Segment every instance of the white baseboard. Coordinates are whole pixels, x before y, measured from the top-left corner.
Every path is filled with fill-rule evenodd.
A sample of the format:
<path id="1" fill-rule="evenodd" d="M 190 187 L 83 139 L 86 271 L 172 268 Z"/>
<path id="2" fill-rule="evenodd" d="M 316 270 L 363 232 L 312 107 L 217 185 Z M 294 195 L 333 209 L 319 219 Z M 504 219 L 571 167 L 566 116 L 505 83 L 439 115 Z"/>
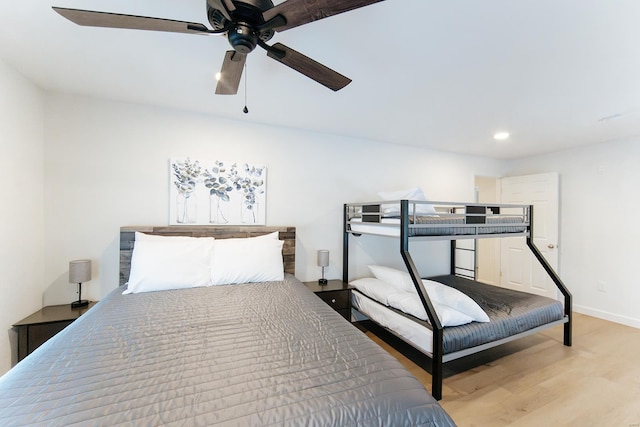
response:
<path id="1" fill-rule="evenodd" d="M 640 319 L 616 314 L 600 310 L 582 306 L 574 305 L 573 310 L 576 312 L 598 318 L 633 327 L 640 329 Z"/>

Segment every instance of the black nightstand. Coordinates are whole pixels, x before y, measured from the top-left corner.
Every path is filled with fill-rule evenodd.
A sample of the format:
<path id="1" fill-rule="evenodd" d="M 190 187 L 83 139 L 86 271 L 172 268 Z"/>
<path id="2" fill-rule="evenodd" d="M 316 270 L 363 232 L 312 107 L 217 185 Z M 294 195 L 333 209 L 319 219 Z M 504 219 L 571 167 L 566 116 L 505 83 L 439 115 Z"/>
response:
<path id="1" fill-rule="evenodd" d="M 16 329 L 18 334 L 18 356 L 17 360 L 20 361 L 37 348 L 89 310 L 97 302 L 90 302 L 88 306 L 80 308 L 71 308 L 70 304 L 49 306 L 45 306 L 40 310 L 25 318 L 13 325 Z"/>
<path id="2" fill-rule="evenodd" d="M 351 321 L 351 289 L 347 284 L 340 280 L 329 280 L 327 284 L 323 286 L 318 283 L 318 281 L 308 282 L 303 282 L 306 286 L 346 319 Z"/>

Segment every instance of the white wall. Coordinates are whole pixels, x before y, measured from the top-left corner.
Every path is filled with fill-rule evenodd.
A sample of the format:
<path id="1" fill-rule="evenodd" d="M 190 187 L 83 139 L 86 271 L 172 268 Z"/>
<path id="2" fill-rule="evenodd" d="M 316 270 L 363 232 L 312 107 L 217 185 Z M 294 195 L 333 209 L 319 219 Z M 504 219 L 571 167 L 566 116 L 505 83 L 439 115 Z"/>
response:
<path id="1" fill-rule="evenodd" d="M 268 168 L 267 193 L 267 225 L 293 225 L 297 227 L 297 276 L 303 280 L 319 278 L 320 270 L 315 264 L 316 249 L 331 250 L 331 264 L 326 274 L 330 278 L 341 278 L 342 229 L 341 216 L 343 202 L 375 200 L 377 190 L 398 189 L 420 184 L 432 199 L 462 201 L 473 198 L 474 175 L 500 175 L 499 161 L 289 129 L 269 127 L 195 114 L 71 96 L 52 94 L 47 97 L 46 108 L 45 218 L 46 224 L 45 254 L 46 304 L 65 303 L 75 298 L 74 289 L 67 281 L 68 261 L 75 258 L 90 258 L 94 260 L 94 279 L 83 287 L 83 295 L 97 300 L 118 285 L 118 232 L 121 225 L 160 225 L 168 223 L 168 158 L 182 156 L 264 163 Z M 354 241 L 355 261 L 361 266 L 380 257 L 391 256 L 389 263 L 401 265 L 397 240 L 377 238 L 381 243 L 365 245 L 367 253 L 358 252 L 367 238 Z M 433 250 L 435 256 L 422 262 L 424 275 L 448 266 L 448 250 Z M 352 277 L 365 273 L 351 266 Z"/>
<path id="2" fill-rule="evenodd" d="M 640 328 L 640 280 L 635 268 L 640 250 L 640 228 L 635 224 L 640 207 L 640 192 L 637 187 L 640 182 L 640 138 L 632 140 L 605 143 L 567 151 L 508 162 L 506 175 L 518 175 L 558 171 L 560 175 L 560 275 L 574 296 L 574 307 L 576 311 Z"/>
<path id="3" fill-rule="evenodd" d="M 555 154 L 507 162 L 303 131 L 265 126 L 195 114 L 58 94 L 42 95 L 37 88 L 0 62 L 0 146 L 2 150 L 3 206 L 0 216 L 2 230 L 0 323 L 8 333 L 0 339 L 0 373 L 9 367 L 10 325 L 45 304 L 65 304 L 76 298 L 75 287 L 67 282 L 69 259 L 86 258 L 94 259 L 94 279 L 83 288 L 90 299 L 101 299 L 118 284 L 118 234 L 119 226 L 168 224 L 168 158 L 182 156 L 258 162 L 268 165 L 267 225 L 293 225 L 297 227 L 297 275 L 303 280 L 314 280 L 320 273 L 315 264 L 315 251 L 321 248 L 332 251 L 328 277 L 341 278 L 342 206 L 343 202 L 376 200 L 376 191 L 397 189 L 420 184 L 432 200 L 473 201 L 475 175 L 498 176 L 558 171 L 561 175 L 561 275 L 574 294 L 576 310 L 640 327 L 637 311 L 640 289 L 634 283 L 634 247 L 640 232 L 632 227 L 613 227 L 631 221 L 640 204 L 635 185 L 639 180 L 640 141 L 609 143 Z M 401 266 L 396 239 L 364 237 L 352 240 L 357 268 L 351 267 L 352 277 L 366 274 L 366 263 L 376 261 Z M 417 248 L 429 254 L 419 264 L 423 274 L 437 273 L 448 265 L 446 243 L 433 243 Z M 606 292 L 597 291 L 598 282 L 603 282 Z"/>
<path id="4" fill-rule="evenodd" d="M 43 275 L 44 220 L 43 197 L 43 96 L 37 88 L 0 59 L 0 148 L 0 198 L 2 202 L 0 213 L 0 324 L 0 375 L 9 369 L 12 361 L 12 342 L 15 349 L 16 334 L 10 326 L 42 307 Z"/>

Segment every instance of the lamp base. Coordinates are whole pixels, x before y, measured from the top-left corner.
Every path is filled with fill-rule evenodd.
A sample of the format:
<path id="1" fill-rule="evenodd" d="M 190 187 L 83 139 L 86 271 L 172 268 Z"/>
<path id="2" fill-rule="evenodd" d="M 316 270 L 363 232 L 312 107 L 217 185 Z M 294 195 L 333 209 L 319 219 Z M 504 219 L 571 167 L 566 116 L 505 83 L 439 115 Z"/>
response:
<path id="1" fill-rule="evenodd" d="M 77 301 L 73 301 L 71 304 L 71 308 L 78 308 L 85 307 L 89 305 L 89 301 L 87 300 L 79 300 Z"/>
<path id="2" fill-rule="evenodd" d="M 323 278 L 322 278 L 318 280 L 318 283 L 323 286 L 328 284 L 328 280 Z"/>

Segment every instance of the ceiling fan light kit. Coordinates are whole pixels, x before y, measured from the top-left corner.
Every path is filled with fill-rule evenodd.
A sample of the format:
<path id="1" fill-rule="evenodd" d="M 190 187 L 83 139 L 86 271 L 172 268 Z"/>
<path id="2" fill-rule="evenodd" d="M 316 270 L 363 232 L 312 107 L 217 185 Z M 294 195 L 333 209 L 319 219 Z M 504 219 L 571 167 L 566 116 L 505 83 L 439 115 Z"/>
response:
<path id="1" fill-rule="evenodd" d="M 350 83 L 350 79 L 322 64 L 280 43 L 266 44 L 277 33 L 318 20 L 376 3 L 383 0 L 287 0 L 274 7 L 272 0 L 206 0 L 207 17 L 212 29 L 202 24 L 167 19 L 84 10 L 52 7 L 58 14 L 79 25 L 86 26 L 146 30 L 206 35 L 211 34 L 222 34 L 226 36 L 233 50 L 226 51 L 215 94 L 237 94 L 247 55 L 258 46 L 266 50 L 269 57 L 321 84 L 336 92 Z"/>

